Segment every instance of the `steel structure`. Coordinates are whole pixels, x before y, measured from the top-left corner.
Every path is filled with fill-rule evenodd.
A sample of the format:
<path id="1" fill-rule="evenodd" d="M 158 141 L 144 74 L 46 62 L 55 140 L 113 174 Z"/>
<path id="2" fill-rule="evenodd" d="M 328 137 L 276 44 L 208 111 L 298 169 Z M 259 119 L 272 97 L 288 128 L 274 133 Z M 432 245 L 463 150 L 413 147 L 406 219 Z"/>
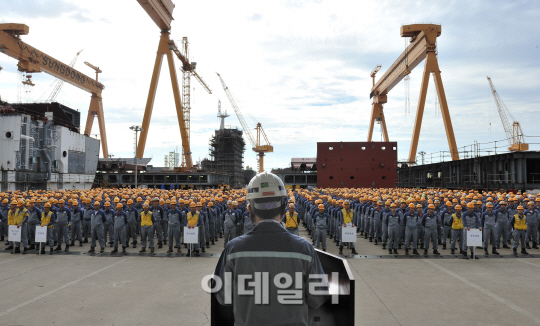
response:
<path id="1" fill-rule="evenodd" d="M 522 129 L 519 122 L 515 120 L 506 106 L 498 94 L 490 78 L 491 77 L 487 77 L 497 108 L 499 114 L 503 125 L 504 130 L 510 146 L 507 150 L 514 151 L 525 151 L 529 149 L 529 145 L 525 143 Z M 508 115 L 513 121 L 512 126 L 508 119 Z"/>
<path id="2" fill-rule="evenodd" d="M 226 85 L 224 81 L 221 77 L 219 73 L 217 73 L 218 77 L 219 77 L 224 90 L 228 97 L 231 104 L 244 131 L 253 147 L 252 148 L 253 151 L 258 153 L 258 169 L 259 173 L 264 171 L 264 155 L 269 152 L 273 152 L 273 147 L 270 143 L 264 130 L 262 127 L 261 123 L 257 123 L 256 130 L 257 132 L 255 140 L 252 134 L 244 119 L 242 114 L 236 102 L 229 89 Z M 261 141 L 264 140 L 265 144 L 261 145 Z"/>
<path id="3" fill-rule="evenodd" d="M 47 102 L 54 102 L 58 96 L 59 92 L 63 86 L 65 81 L 61 79 L 57 79 L 54 85 L 53 91 L 52 91 L 47 100 Z M 74 67 L 80 54 L 83 50 L 80 50 L 72 60 L 69 65 L 72 69 Z"/>
<path id="4" fill-rule="evenodd" d="M 211 93 L 209 88 L 195 71 L 196 63 L 190 62 L 187 56 L 188 52 L 188 43 L 186 37 L 183 43 L 183 51 L 186 55 L 181 52 L 176 45 L 170 38 L 171 21 L 174 19 L 172 15 L 175 5 L 171 0 L 137 0 L 138 2 L 161 30 L 161 35 L 157 52 L 142 124 L 143 131 L 141 133 L 136 157 L 143 158 L 154 102 L 158 84 L 163 56 L 166 55 L 168 63 L 178 120 L 182 142 L 182 149 L 183 155 L 182 160 L 184 169 L 191 169 L 193 165 L 190 147 L 190 107 L 189 102 L 190 80 L 190 76 L 194 75 L 207 91 Z M 182 105 L 182 100 L 180 95 L 178 79 L 175 67 L 173 52 L 175 53 L 182 63 L 183 79 L 183 100 L 188 102 Z"/>
<path id="5" fill-rule="evenodd" d="M 382 104 L 387 103 L 387 95 L 390 91 L 395 86 L 419 64 L 425 59 L 424 69 L 418 105 L 408 160 L 413 164 L 416 160 L 416 155 L 428 86 L 430 74 L 433 73 L 444 124 L 452 160 L 458 160 L 459 156 L 445 94 L 436 55 L 436 45 L 437 37 L 441 35 L 441 26 L 433 24 L 414 24 L 401 26 L 401 37 L 410 37 L 410 44 L 374 86 L 371 90 L 370 96 L 373 100 L 372 109 L 367 141 L 371 143 L 375 121 L 380 121 L 385 143 L 389 141 Z M 373 79 L 377 69 L 370 74 Z"/>
<path id="6" fill-rule="evenodd" d="M 89 136 L 93 125 L 94 117 L 97 116 L 101 139 L 101 145 L 103 157 L 108 157 L 108 150 L 106 133 L 102 99 L 101 94 L 104 88 L 104 85 L 64 63 L 40 51 L 21 40 L 20 36 L 29 34 L 29 28 L 26 24 L 6 23 L 0 25 L 0 52 L 18 60 L 18 70 L 27 73 L 34 73 L 45 72 L 92 94 L 84 135 Z"/>

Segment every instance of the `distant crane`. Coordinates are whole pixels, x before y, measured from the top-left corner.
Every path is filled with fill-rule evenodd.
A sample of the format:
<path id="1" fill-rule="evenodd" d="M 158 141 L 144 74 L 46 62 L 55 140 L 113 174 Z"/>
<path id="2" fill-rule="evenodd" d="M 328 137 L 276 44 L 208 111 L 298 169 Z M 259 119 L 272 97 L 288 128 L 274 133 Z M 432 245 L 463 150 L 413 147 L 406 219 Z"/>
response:
<path id="1" fill-rule="evenodd" d="M 218 100 L 218 112 L 217 117 L 221 119 L 220 128 L 220 130 L 224 130 L 225 122 L 225 118 L 229 117 L 226 110 L 224 111 L 221 110 L 221 102 L 222 101 Z"/>
<path id="2" fill-rule="evenodd" d="M 525 151 L 529 149 L 529 144 L 525 143 L 523 133 L 519 122 L 513 117 L 500 97 L 493 84 L 490 78 L 491 77 L 487 77 L 500 117 L 506 134 L 507 139 L 511 147 L 507 148 L 511 151 Z M 511 126 L 507 116 L 508 115 L 513 121 Z"/>
<path id="3" fill-rule="evenodd" d="M 218 77 L 219 77 L 224 90 L 227 95 L 232 106 L 241 124 L 244 131 L 253 147 L 251 148 L 254 152 L 258 153 L 258 169 L 259 173 L 264 172 L 264 155 L 269 152 L 273 152 L 273 147 L 270 143 L 264 130 L 262 127 L 261 123 L 257 123 L 256 129 L 257 131 L 257 136 L 255 140 L 248 126 L 244 119 L 240 110 L 229 89 L 219 74 L 217 73 Z M 266 145 L 260 145 L 263 138 Z"/>
<path id="4" fill-rule="evenodd" d="M 57 79 L 54 85 L 53 91 L 52 91 L 47 100 L 47 102 L 54 102 L 58 96 L 59 92 L 63 86 L 65 81 L 61 79 Z M 83 50 L 80 50 L 72 60 L 69 65 L 72 69 L 74 67 L 80 54 Z"/>

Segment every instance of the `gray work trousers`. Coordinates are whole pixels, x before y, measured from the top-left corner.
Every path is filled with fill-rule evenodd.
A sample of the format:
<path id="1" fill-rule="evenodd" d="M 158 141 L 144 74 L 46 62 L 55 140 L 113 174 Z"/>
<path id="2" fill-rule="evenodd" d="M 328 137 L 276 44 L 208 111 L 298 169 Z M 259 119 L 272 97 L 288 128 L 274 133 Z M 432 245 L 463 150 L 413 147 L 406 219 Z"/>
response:
<path id="1" fill-rule="evenodd" d="M 176 246 L 175 244 L 174 248 L 180 248 L 181 244 L 180 239 L 181 232 L 181 228 L 180 225 L 170 225 L 169 223 L 168 228 L 169 248 L 173 248 L 173 240 L 175 240 Z"/>
<path id="2" fill-rule="evenodd" d="M 40 224 L 28 224 L 27 233 L 28 231 L 28 241 L 30 245 L 35 245 L 35 238 L 36 226 L 40 226 Z"/>
<path id="3" fill-rule="evenodd" d="M 286 229 L 290 234 L 297 235 L 298 237 L 299 233 L 298 228 L 286 228 Z"/>
<path id="4" fill-rule="evenodd" d="M 154 225 L 150 226 L 141 226 L 141 244 L 142 248 L 146 248 L 146 241 L 148 237 L 150 248 L 154 248 L 154 235 L 153 237 L 154 231 Z"/>
<path id="5" fill-rule="evenodd" d="M 114 228 L 114 239 L 113 244 L 114 242 L 114 248 L 118 248 L 118 239 L 120 239 L 123 248 L 126 247 L 127 247 L 126 236 L 126 228 L 127 227 L 123 226 L 120 228 Z"/>
<path id="6" fill-rule="evenodd" d="M 442 234 L 442 244 L 445 245 L 446 245 L 447 239 L 450 234 L 451 236 L 451 226 L 446 225 L 443 227 Z"/>
<path id="7" fill-rule="evenodd" d="M 137 226 L 135 222 L 128 222 L 128 224 L 126 226 L 126 244 L 130 244 L 129 243 L 130 238 L 133 238 L 133 241 L 136 242 L 137 240 Z"/>
<path id="8" fill-rule="evenodd" d="M 73 243 L 76 239 L 81 242 L 82 242 L 81 222 L 80 221 L 78 222 L 71 223 L 70 228 L 71 226 L 71 240 Z"/>
<path id="9" fill-rule="evenodd" d="M 166 241 L 168 240 L 168 234 L 169 234 L 168 230 L 169 226 L 168 221 L 162 221 L 162 225 L 161 225 L 163 237 L 163 240 Z"/>
<path id="10" fill-rule="evenodd" d="M 96 239 L 98 239 L 100 247 L 103 248 L 105 247 L 105 243 L 106 243 L 104 236 L 104 225 L 99 225 L 97 226 L 92 228 L 91 231 L 91 247 L 94 248 L 96 247 Z"/>
<path id="11" fill-rule="evenodd" d="M 162 226 L 160 221 L 157 222 L 153 224 L 152 234 L 148 235 L 149 239 L 150 237 L 152 242 L 155 234 L 157 234 L 157 238 L 160 243 L 163 239 L 163 233 Z M 142 230 L 141 228 L 141 232 L 142 234 Z"/>
<path id="12" fill-rule="evenodd" d="M 86 239 L 90 237 L 91 237 L 91 220 L 84 220 L 82 221 L 82 225 L 83 231 L 82 229 L 83 237 Z"/>
<path id="13" fill-rule="evenodd" d="M 514 239 L 512 248 L 515 249 L 517 249 L 519 243 L 521 240 L 521 248 L 524 249 L 525 249 L 525 242 L 526 234 L 526 230 L 520 230 L 514 229 Z"/>
<path id="14" fill-rule="evenodd" d="M 320 249 L 321 241 L 322 243 L 322 249 L 326 250 L 327 248 L 326 242 L 327 234 L 327 229 L 325 228 L 318 227 L 314 229 L 315 236 L 314 241 L 315 239 L 315 247 L 316 249 Z"/>
<path id="15" fill-rule="evenodd" d="M 488 248 L 489 241 L 491 237 L 491 243 L 493 248 L 496 248 L 496 238 L 497 234 L 495 225 L 486 225 L 483 229 L 483 242 L 484 250 Z"/>
<path id="16" fill-rule="evenodd" d="M 68 246 L 70 243 L 69 238 L 69 234 L 68 227 L 67 223 L 63 224 L 57 224 L 55 228 L 56 234 L 57 234 L 57 238 L 58 246 L 59 246 L 63 243 L 63 239 Z"/>
<path id="17" fill-rule="evenodd" d="M 526 243 L 529 243 L 529 241 L 532 241 L 534 245 L 534 243 L 538 243 L 538 224 L 532 224 L 527 226 L 526 235 Z"/>
<path id="18" fill-rule="evenodd" d="M 405 244 L 405 249 L 410 249 L 410 241 L 413 241 L 413 249 L 417 249 L 418 241 L 418 234 L 417 229 L 416 227 L 412 228 L 406 227 L 405 230 L 405 239 L 404 246 Z"/>
<path id="19" fill-rule="evenodd" d="M 51 227 L 49 228 L 48 226 L 47 231 L 47 241 L 42 243 L 42 248 L 44 248 L 47 244 L 48 242 L 49 247 L 52 248 L 54 247 L 53 230 L 53 228 Z M 38 247 L 35 249 L 39 249 L 39 243 L 35 243 Z M 35 226 L 34 228 L 34 233 L 35 231 Z"/>
<path id="20" fill-rule="evenodd" d="M 109 238 L 109 243 L 113 243 L 114 241 L 113 236 L 114 238 L 114 232 L 113 223 L 111 222 L 105 222 L 104 225 L 104 238 L 106 243 L 107 241 L 107 234 L 109 235 L 108 240 Z"/>
<path id="21" fill-rule="evenodd" d="M 424 249 L 427 250 L 429 249 L 430 239 L 433 243 L 433 249 L 436 250 L 438 249 L 438 233 L 437 229 L 425 228 L 424 231 L 425 235 L 424 236 Z"/>
<path id="22" fill-rule="evenodd" d="M 456 248 L 456 242 L 459 237 L 460 245 L 460 250 L 462 250 L 463 244 L 463 239 L 464 233 L 462 229 L 452 229 L 451 232 L 452 235 L 451 236 L 450 249 L 455 250 Z"/>
<path id="23" fill-rule="evenodd" d="M 224 229 L 224 245 L 225 245 L 230 241 L 236 237 L 236 226 L 230 227 L 225 226 Z"/>
<path id="24" fill-rule="evenodd" d="M 502 238 L 503 244 L 504 246 L 507 242 L 508 238 L 508 224 L 505 220 L 504 222 L 498 223 L 496 224 L 497 232 L 497 242 L 496 240 L 497 245 L 497 249 L 501 248 L 501 236 Z"/>

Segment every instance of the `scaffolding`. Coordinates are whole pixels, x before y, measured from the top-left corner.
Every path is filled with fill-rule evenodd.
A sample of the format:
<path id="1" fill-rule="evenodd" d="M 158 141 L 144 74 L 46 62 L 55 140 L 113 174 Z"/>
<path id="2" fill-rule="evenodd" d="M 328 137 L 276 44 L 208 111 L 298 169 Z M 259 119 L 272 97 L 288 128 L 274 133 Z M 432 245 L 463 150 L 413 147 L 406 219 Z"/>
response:
<path id="1" fill-rule="evenodd" d="M 206 161 L 207 168 L 213 172 L 226 174 L 229 178 L 230 186 L 233 188 L 241 188 L 244 186 L 243 169 L 243 157 L 245 149 L 245 143 L 242 136 L 243 132 L 237 129 L 225 129 L 221 130 L 216 130 L 215 133 L 210 140 L 209 149 L 211 161 Z"/>

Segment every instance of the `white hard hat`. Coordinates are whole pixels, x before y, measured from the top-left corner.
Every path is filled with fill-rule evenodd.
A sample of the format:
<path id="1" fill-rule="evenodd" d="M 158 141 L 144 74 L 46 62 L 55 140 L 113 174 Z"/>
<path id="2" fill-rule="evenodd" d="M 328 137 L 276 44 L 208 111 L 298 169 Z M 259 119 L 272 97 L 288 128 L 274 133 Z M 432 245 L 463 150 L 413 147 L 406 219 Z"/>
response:
<path id="1" fill-rule="evenodd" d="M 247 200 L 251 200 L 258 199 L 274 197 L 287 197 L 287 192 L 284 185 L 282 180 L 276 175 L 265 171 L 256 175 L 256 176 L 252 178 L 248 186 L 248 193 L 246 197 Z"/>

